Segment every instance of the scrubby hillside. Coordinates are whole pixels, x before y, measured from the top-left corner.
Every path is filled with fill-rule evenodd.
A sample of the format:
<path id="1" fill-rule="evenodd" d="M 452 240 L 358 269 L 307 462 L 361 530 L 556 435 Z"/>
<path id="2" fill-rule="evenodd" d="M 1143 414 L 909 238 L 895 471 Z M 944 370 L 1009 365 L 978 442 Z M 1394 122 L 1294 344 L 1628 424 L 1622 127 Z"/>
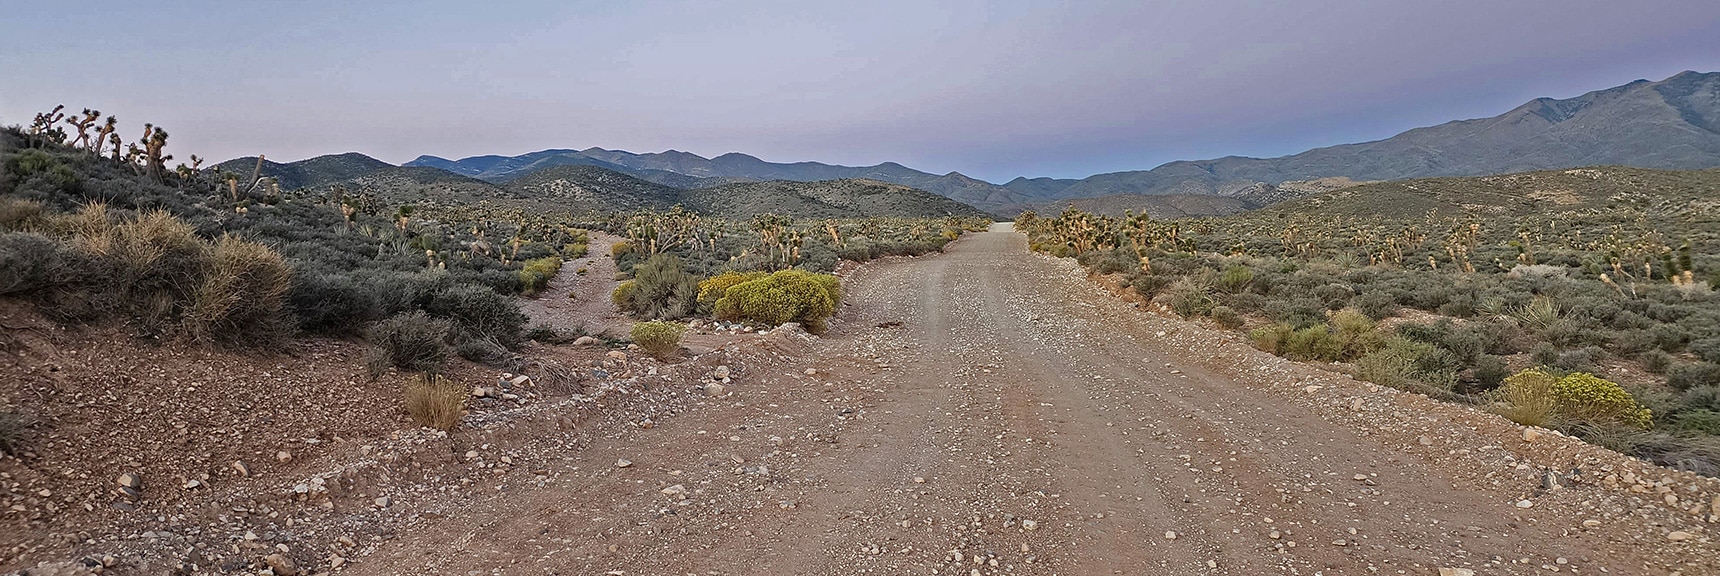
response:
<path id="1" fill-rule="evenodd" d="M 1146 214 L 1155 218 L 1170 219 L 1232 215 L 1249 210 L 1252 206 L 1244 200 L 1232 197 L 1175 194 L 1171 195 L 1147 195 L 1129 194 L 1056 202 L 1042 208 L 1048 213 L 1055 213 L 1070 207 L 1087 212 L 1112 216 L 1121 216 L 1127 213 Z"/>
<path id="2" fill-rule="evenodd" d="M 552 231 L 525 231 L 505 222 L 441 222 L 416 219 L 410 210 L 357 186 L 321 192 L 238 185 L 209 172 L 164 169 L 165 131 L 141 153 L 114 159 L 68 143 L 66 136 L 44 121 L 31 129 L 0 129 L 0 274 L 0 295 L 28 300 L 50 315 L 77 321 L 127 321 L 142 336 L 193 339 L 227 345 L 268 345 L 296 333 L 357 334 L 381 319 L 425 311 L 437 322 L 450 322 L 450 339 L 477 358 L 520 342 L 523 319 L 510 300 L 522 287 L 521 262 L 552 254 L 564 244 Z M 435 186 L 447 179 L 410 170 L 379 173 L 416 186 Z M 361 157 L 333 157 L 324 165 L 367 165 Z"/>
<path id="3" fill-rule="evenodd" d="M 1676 217 L 1682 213 L 1707 214 L 1720 207 L 1720 169 L 1685 171 L 1604 166 L 1587 168 L 1530 172 L 1495 176 L 1416 179 L 1363 184 L 1285 202 L 1265 211 L 1272 214 L 1324 214 L 1357 217 L 1363 216 L 1416 217 L 1432 212 L 1442 217 L 1464 216 L 1529 217 L 1552 213 L 1589 211 L 1632 207 L 1666 217 Z"/>
<path id="4" fill-rule="evenodd" d="M 1720 286 L 1720 170 L 1681 171 L 1596 167 L 1481 177 L 1423 179 L 1349 186 L 1230 217 L 1164 222 L 1142 217 L 1123 219 L 1070 210 L 1054 218 L 1025 215 L 1017 223 L 1038 250 L 1071 257 L 1166 311 L 1245 331 L 1258 348 L 1297 360 L 1344 363 L 1344 370 L 1377 383 L 1483 407 L 1525 424 L 1556 428 L 1617 450 L 1708 475 L 1720 475 Z"/>
<path id="5" fill-rule="evenodd" d="M 518 198 L 551 205 L 570 211 L 626 212 L 644 209 L 667 209 L 680 201 L 682 189 L 654 183 L 600 167 L 584 165 L 562 165 L 533 171 L 508 182 L 507 187 Z"/>
<path id="6" fill-rule="evenodd" d="M 881 217 L 931 218 L 950 216 L 963 217 L 990 217 L 981 210 L 925 191 L 874 180 L 848 179 L 812 182 L 778 180 L 764 182 L 736 184 L 686 191 L 681 200 L 689 209 L 721 217 L 743 219 L 766 213 L 785 214 L 801 218 L 848 218 Z"/>
<path id="7" fill-rule="evenodd" d="M 274 178 L 282 189 L 319 188 L 333 183 L 366 176 L 393 165 L 356 152 L 349 153 L 326 155 L 289 163 L 278 163 L 264 159 L 259 170 L 258 157 L 245 157 L 231 160 L 218 164 L 212 169 L 239 175 L 248 179 L 253 173 L 258 177 Z"/>

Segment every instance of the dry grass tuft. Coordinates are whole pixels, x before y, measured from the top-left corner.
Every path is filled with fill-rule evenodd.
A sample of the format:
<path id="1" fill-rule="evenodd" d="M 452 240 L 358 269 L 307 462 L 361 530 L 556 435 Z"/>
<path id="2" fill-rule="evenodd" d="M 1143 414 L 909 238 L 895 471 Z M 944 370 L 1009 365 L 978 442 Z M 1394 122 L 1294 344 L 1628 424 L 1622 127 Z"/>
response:
<path id="1" fill-rule="evenodd" d="M 423 374 L 407 382 L 404 393 L 405 408 L 414 422 L 423 426 L 446 431 L 451 430 L 459 421 L 463 414 L 468 393 L 464 387 L 439 375 Z"/>

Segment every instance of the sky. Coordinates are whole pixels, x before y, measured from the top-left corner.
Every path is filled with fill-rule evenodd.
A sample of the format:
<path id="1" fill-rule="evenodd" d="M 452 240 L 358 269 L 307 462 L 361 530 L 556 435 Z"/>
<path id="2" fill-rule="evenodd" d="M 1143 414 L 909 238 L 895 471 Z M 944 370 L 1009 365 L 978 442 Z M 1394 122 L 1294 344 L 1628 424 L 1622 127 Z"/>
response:
<path id="1" fill-rule="evenodd" d="M 114 114 L 130 132 L 151 121 L 171 133 L 168 150 L 182 160 L 193 153 L 215 161 L 261 153 L 278 162 L 356 150 L 396 164 L 427 154 L 450 158 L 596 146 L 644 153 L 676 148 L 710 157 L 734 150 L 770 160 L 866 165 L 892 161 L 936 174 L 954 171 L 999 183 L 1018 176 L 1074 177 L 1226 155 L 1273 157 L 1320 146 L 1380 139 L 1414 127 L 1500 114 L 1535 97 L 1570 97 L 1640 79 L 1658 80 L 1685 70 L 1720 71 L 1720 2 L 1709 0 L 1594 0 L 1000 1 L 488 1 L 94 1 L 77 3 L 0 0 L 0 124 L 22 124 L 57 104 Z"/>

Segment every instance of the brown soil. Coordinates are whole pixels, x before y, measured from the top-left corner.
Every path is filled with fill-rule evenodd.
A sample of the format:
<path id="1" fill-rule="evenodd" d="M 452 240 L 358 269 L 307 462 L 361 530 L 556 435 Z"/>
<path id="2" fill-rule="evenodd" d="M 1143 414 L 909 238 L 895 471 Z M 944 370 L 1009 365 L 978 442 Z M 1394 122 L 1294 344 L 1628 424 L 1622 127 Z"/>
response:
<path id="1" fill-rule="evenodd" d="M 235 500 L 206 499 L 199 510 L 146 503 L 143 511 L 106 517 L 123 528 L 97 530 L 53 515 L 42 532 L 93 531 L 83 544 L 6 537 L 43 546 L 9 564 L 16 568 L 78 554 L 119 554 L 121 565 L 190 560 L 260 563 L 269 552 L 290 556 L 309 571 L 363 574 L 1436 574 L 1440 567 L 1468 567 L 1480 574 L 1714 574 L 1719 559 L 1707 515 L 1720 483 L 1657 467 L 1545 431 L 1526 442 L 1524 428 L 1487 413 L 1373 385 L 1254 351 L 1236 336 L 1152 313 L 1112 296 L 1071 262 L 1029 253 L 1021 236 L 1001 231 L 962 239 L 941 256 L 892 259 L 858 268 L 845 278 L 849 299 L 823 339 L 786 328 L 718 344 L 712 352 L 675 365 L 609 359 L 577 395 L 482 412 L 448 437 L 407 428 L 304 465 L 294 475 L 333 474 L 326 493 L 277 495 L 234 506 Z M 1548 491 L 1544 472 L 1576 468 L 1580 479 Z M 719 389 L 709 385 L 717 364 L 730 366 L 733 380 Z M 377 509 L 376 495 L 391 496 L 391 508 Z M 555 348 L 557 354 L 602 353 Z"/>
<path id="2" fill-rule="evenodd" d="M 626 335 L 629 321 L 616 310 L 612 303 L 611 294 L 620 281 L 615 278 L 618 271 L 610 253 L 612 245 L 623 239 L 607 234 L 591 231 L 588 255 L 578 259 L 566 261 L 557 276 L 538 297 L 523 300 L 521 308 L 531 320 L 532 325 L 546 324 L 559 330 L 581 331 L 600 336 L 622 337 Z"/>

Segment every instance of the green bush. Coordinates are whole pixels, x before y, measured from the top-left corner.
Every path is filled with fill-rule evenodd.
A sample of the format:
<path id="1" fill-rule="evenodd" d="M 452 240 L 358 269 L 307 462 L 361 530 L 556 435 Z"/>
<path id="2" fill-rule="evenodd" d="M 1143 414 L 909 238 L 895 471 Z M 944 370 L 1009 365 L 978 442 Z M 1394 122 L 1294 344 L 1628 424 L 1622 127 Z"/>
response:
<path id="1" fill-rule="evenodd" d="M 1354 307 L 1368 317 L 1377 320 L 1381 320 L 1395 315 L 1399 306 L 1395 298 L 1388 292 L 1376 290 L 1365 292 L 1351 300 Z"/>
<path id="2" fill-rule="evenodd" d="M 1614 422 L 1626 424 L 1642 429 L 1648 429 L 1652 424 L 1652 413 L 1641 405 L 1617 383 L 1597 377 L 1591 374 L 1578 372 L 1562 377 L 1551 386 L 1551 392 L 1558 405 L 1561 416 L 1571 421 L 1585 421 L 1597 423 Z"/>
<path id="3" fill-rule="evenodd" d="M 1720 385 L 1707 385 L 1692 388 L 1685 391 L 1679 396 L 1679 403 L 1683 409 L 1720 411 Z"/>
<path id="4" fill-rule="evenodd" d="M 549 283 L 559 272 L 564 262 L 560 257 L 545 257 L 526 261 L 519 272 L 521 291 L 528 295 L 536 295 L 546 289 Z"/>
<path id="5" fill-rule="evenodd" d="M 619 306 L 623 296 L 626 304 L 619 307 L 637 317 L 648 319 L 677 319 L 688 315 L 696 311 L 699 280 L 697 276 L 685 270 L 680 258 L 666 254 L 657 254 L 634 268 L 631 286 L 625 293 L 618 287 L 615 294 Z"/>
<path id="6" fill-rule="evenodd" d="M 698 311 L 702 314 L 709 314 L 714 311 L 717 300 L 721 299 L 729 288 L 740 283 L 757 280 L 770 275 L 765 272 L 727 272 L 699 282 L 697 294 Z"/>
<path id="7" fill-rule="evenodd" d="M 1254 346 L 1259 349 L 1275 355 L 1283 355 L 1287 349 L 1287 343 L 1291 336 L 1295 332 L 1295 328 L 1285 323 L 1276 323 L 1271 325 L 1253 330 L 1249 335 Z"/>
<path id="8" fill-rule="evenodd" d="M 1297 330 L 1291 333 L 1284 345 L 1284 356 L 1296 360 L 1310 360 L 1326 362 L 1335 362 L 1344 359 L 1345 345 L 1343 340 L 1326 326 L 1320 325 Z"/>
<path id="9" fill-rule="evenodd" d="M 1253 270 L 1246 266 L 1239 265 L 1226 269 L 1217 282 L 1219 289 L 1232 294 L 1240 293 L 1248 290 L 1255 277 Z"/>
<path id="10" fill-rule="evenodd" d="M 1208 286 L 1203 284 L 1192 277 L 1186 277 L 1173 283 L 1160 296 L 1173 311 L 1185 318 L 1207 315 L 1217 303 L 1212 297 Z"/>
<path id="11" fill-rule="evenodd" d="M 1671 417 L 1671 426 L 1676 429 L 1692 431 L 1712 435 L 1720 435 L 1720 411 L 1704 410 L 1683 411 Z"/>
<path id="12" fill-rule="evenodd" d="M 1221 327 L 1228 329 L 1237 329 L 1244 325 L 1244 319 L 1240 316 L 1236 310 L 1228 306 L 1216 306 L 1211 310 L 1210 315 Z"/>
<path id="13" fill-rule="evenodd" d="M 1130 287 L 1138 294 L 1145 298 L 1152 299 L 1175 281 L 1177 277 L 1138 273 L 1129 277 Z"/>
<path id="14" fill-rule="evenodd" d="M 1420 342 L 1397 336 L 1386 338 L 1379 348 L 1361 357 L 1357 362 L 1359 377 L 1384 385 L 1418 392 L 1435 391 L 1450 392 L 1456 384 L 1456 368 L 1449 353 L 1431 344 Z"/>
<path id="15" fill-rule="evenodd" d="M 668 360 L 678 351 L 681 337 L 686 328 L 681 323 L 661 321 L 649 321 L 633 323 L 630 334 L 632 341 L 659 360 Z"/>
<path id="16" fill-rule="evenodd" d="M 1720 365 L 1706 362 L 1696 362 L 1674 365 L 1668 371 L 1668 385 L 1681 391 L 1703 386 L 1720 385 Z"/>
<path id="17" fill-rule="evenodd" d="M 1487 355 L 1481 355 L 1476 360 L 1473 366 L 1473 376 L 1480 390 L 1489 390 L 1497 388 L 1510 373 L 1505 360 L 1499 356 Z"/>
<path id="18" fill-rule="evenodd" d="M 369 366 L 374 377 L 390 366 L 416 371 L 431 372 L 439 370 L 447 358 L 449 336 L 452 325 L 448 320 L 433 318 L 420 310 L 394 316 L 373 324 L 367 332 L 367 340 L 373 345 L 373 352 Z"/>
<path id="19" fill-rule="evenodd" d="M 839 281 L 835 276 L 785 269 L 760 279 L 740 283 L 728 288 L 713 307 L 717 318 L 776 325 L 788 322 L 799 322 L 814 334 L 825 330 L 825 320 L 833 314 L 841 296 Z"/>
<path id="20" fill-rule="evenodd" d="M 523 342 L 523 332 L 528 319 L 519 309 L 512 299 L 483 286 L 459 283 L 434 295 L 426 308 L 432 315 L 451 320 L 459 340 L 488 339 L 512 349 Z"/>
<path id="21" fill-rule="evenodd" d="M 633 306 L 633 294 L 636 286 L 634 281 L 629 280 L 619 283 L 616 288 L 612 290 L 611 297 L 612 302 L 622 313 L 631 313 L 634 311 Z"/>

